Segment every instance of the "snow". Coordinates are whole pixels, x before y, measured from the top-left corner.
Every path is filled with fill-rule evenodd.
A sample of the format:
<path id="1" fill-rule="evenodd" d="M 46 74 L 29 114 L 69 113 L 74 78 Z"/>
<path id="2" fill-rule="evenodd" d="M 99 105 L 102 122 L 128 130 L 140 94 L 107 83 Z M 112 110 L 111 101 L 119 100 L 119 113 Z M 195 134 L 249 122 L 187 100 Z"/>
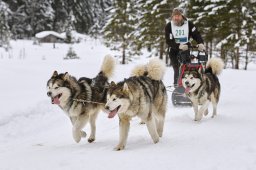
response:
<path id="1" fill-rule="evenodd" d="M 71 32 L 72 38 L 76 41 L 86 40 L 88 37 L 87 35 L 79 33 L 73 30 Z M 66 32 L 64 32 L 60 34 L 62 37 L 66 38 Z"/>
<path id="2" fill-rule="evenodd" d="M 248 71 L 225 69 L 219 78 L 222 86 L 222 92 L 218 108 L 218 114 L 216 118 L 204 117 L 201 122 L 193 122 L 193 108 L 174 108 L 171 103 L 171 93 L 168 92 L 169 102 L 163 137 L 158 144 L 153 144 L 145 125 L 139 125 L 140 119 L 134 118 L 131 122 L 131 126 L 126 149 L 122 151 L 112 150 L 118 141 L 118 117 L 109 120 L 106 114 L 102 112 L 98 115 L 97 124 L 96 142 L 90 144 L 84 139 L 78 144 L 73 141 L 71 131 L 71 124 L 69 120 L 60 108 L 52 104 L 46 93 L 46 83 L 54 71 L 64 72 L 68 71 L 72 75 L 78 77 L 84 76 L 91 77 L 95 76 L 99 70 L 102 59 L 107 54 L 116 55 L 97 41 L 91 40 L 78 44 L 72 46 L 81 60 L 62 60 L 71 45 L 63 44 L 57 44 L 54 50 L 51 44 L 33 45 L 32 41 L 11 41 L 12 48 L 10 52 L 6 52 L 0 47 L 1 106 L 0 127 L 0 170 L 68 170 L 73 169 L 80 170 L 84 169 L 97 170 L 105 169 L 140 170 L 158 169 L 163 170 L 225 170 L 229 169 L 236 170 L 252 170 L 256 168 L 256 149 L 255 140 L 256 118 L 254 100 L 256 92 L 254 86 L 256 67 L 252 62 L 248 66 Z M 119 81 L 129 76 L 130 72 L 134 65 L 144 63 L 149 60 L 144 56 L 127 65 L 117 65 L 113 81 Z M 170 85 L 173 78 L 172 68 L 168 67 L 164 79 L 165 85 Z M 84 130 L 89 132 L 88 124 Z"/>
<path id="3" fill-rule="evenodd" d="M 49 35 L 53 35 L 59 38 L 63 39 L 66 37 L 54 31 L 43 31 L 41 32 L 40 32 L 36 34 L 35 35 L 36 38 L 43 38 Z"/>
<path id="4" fill-rule="evenodd" d="M 204 10 L 208 10 L 216 6 L 215 4 L 211 4 L 206 6 L 205 5 Z"/>
<path id="5" fill-rule="evenodd" d="M 54 31 L 43 31 L 38 33 L 34 36 L 37 38 L 43 38 L 49 35 L 53 35 L 61 39 L 65 39 L 66 37 L 66 32 L 60 33 L 58 33 Z M 77 32 L 73 30 L 71 32 L 72 38 L 76 41 L 86 40 L 88 37 L 85 35 Z"/>

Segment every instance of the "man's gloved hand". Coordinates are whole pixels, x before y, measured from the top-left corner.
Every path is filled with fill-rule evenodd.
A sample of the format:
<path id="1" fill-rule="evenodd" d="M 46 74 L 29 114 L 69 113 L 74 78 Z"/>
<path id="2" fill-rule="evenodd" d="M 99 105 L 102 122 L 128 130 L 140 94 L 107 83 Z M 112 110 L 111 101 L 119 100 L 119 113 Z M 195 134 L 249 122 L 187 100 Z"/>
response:
<path id="1" fill-rule="evenodd" d="M 205 49 L 204 43 L 203 45 L 202 43 L 197 45 L 199 51 L 204 51 Z"/>
<path id="2" fill-rule="evenodd" d="M 184 51 L 188 50 L 188 45 L 182 44 L 180 44 L 179 47 L 180 50 Z"/>

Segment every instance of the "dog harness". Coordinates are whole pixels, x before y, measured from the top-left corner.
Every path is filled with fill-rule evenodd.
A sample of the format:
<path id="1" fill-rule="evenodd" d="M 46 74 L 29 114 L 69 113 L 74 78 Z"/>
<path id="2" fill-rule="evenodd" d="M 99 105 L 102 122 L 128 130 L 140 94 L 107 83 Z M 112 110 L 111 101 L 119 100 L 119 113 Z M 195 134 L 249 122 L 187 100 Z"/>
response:
<path id="1" fill-rule="evenodd" d="M 187 71 L 196 71 L 200 69 L 203 71 L 203 67 L 202 64 L 183 64 L 179 67 L 181 67 L 180 76 L 179 75 L 178 85 L 181 86 L 182 86 L 182 78 L 186 70 Z M 199 73 L 200 77 L 199 75 L 199 79 L 203 80 L 202 79 L 202 73 Z"/>

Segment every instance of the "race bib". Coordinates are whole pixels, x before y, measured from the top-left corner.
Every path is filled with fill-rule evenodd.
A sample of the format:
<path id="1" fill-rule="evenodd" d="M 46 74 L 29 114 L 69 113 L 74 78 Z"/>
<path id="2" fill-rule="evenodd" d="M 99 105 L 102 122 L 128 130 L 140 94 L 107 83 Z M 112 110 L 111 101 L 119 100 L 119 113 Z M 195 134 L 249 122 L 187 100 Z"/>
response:
<path id="1" fill-rule="evenodd" d="M 189 32 L 188 23 L 186 20 L 185 23 L 181 26 L 177 26 L 172 22 L 171 21 L 172 29 L 172 34 L 174 38 L 176 43 L 185 44 L 188 42 L 189 42 L 188 37 Z"/>

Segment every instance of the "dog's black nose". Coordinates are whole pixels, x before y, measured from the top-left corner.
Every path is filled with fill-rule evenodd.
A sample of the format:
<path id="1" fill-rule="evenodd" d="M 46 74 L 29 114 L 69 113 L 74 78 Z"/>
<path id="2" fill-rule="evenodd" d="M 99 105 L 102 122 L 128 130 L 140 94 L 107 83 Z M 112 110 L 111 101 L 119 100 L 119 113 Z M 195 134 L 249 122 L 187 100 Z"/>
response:
<path id="1" fill-rule="evenodd" d="M 189 85 L 189 82 L 187 81 L 184 83 L 187 85 Z"/>
<path id="2" fill-rule="evenodd" d="M 105 106 L 105 109 L 108 110 L 109 110 L 109 106 Z"/>
<path id="3" fill-rule="evenodd" d="M 50 97 L 52 93 L 53 92 L 47 92 L 47 95 Z"/>

